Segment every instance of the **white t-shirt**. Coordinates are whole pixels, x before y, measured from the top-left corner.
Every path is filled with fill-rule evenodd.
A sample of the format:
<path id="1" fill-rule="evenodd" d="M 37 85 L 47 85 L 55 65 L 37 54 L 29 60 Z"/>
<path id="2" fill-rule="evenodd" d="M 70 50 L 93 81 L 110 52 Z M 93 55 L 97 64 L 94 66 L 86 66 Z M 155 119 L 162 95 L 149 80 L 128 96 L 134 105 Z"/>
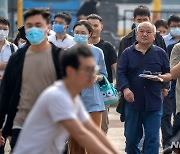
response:
<path id="1" fill-rule="evenodd" d="M 9 59 L 12 54 L 12 52 L 10 46 L 10 42 L 6 40 L 5 39 L 5 43 L 2 48 L 0 52 L 0 62 L 8 62 Z M 18 48 L 17 47 L 16 45 L 12 43 L 12 44 L 14 48 L 14 52 L 16 52 Z M 0 70 L 0 75 L 3 75 L 4 71 L 5 70 Z"/>
<path id="2" fill-rule="evenodd" d="M 35 105 L 29 114 L 25 122 L 22 130 L 18 139 L 16 146 L 14 150 L 14 154 L 59 154 L 63 153 L 64 145 L 66 141 L 69 136 L 69 134 L 65 128 L 59 122 L 63 120 L 74 119 L 79 119 L 82 123 L 87 122 L 89 118 L 89 114 L 86 112 L 82 102 L 79 96 L 78 96 L 73 100 L 70 94 L 66 88 L 63 81 L 58 81 L 44 91 L 40 96 L 35 104 Z"/>
<path id="3" fill-rule="evenodd" d="M 73 37 L 67 34 L 66 33 L 66 37 L 62 40 L 57 38 L 55 34 L 51 34 L 53 35 L 48 36 L 48 41 L 51 42 L 58 47 L 64 49 L 66 49 L 71 46 L 75 44 L 75 40 L 74 42 Z"/>

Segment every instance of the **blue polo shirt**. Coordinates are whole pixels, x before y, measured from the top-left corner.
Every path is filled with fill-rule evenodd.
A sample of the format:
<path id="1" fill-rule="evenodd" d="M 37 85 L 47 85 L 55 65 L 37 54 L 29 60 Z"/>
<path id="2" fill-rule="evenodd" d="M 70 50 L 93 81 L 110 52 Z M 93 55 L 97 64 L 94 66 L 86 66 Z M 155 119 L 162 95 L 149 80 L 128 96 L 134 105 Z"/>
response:
<path id="1" fill-rule="evenodd" d="M 132 109 L 134 110 L 145 111 L 151 111 L 160 110 L 162 105 L 162 82 L 159 82 L 146 79 L 139 77 L 139 73 L 143 73 L 144 70 L 149 71 L 153 72 L 152 73 L 156 72 L 169 73 L 170 69 L 169 63 L 168 56 L 165 51 L 161 48 L 157 46 L 153 45 L 148 49 L 146 53 L 150 51 L 151 50 L 150 55 L 149 53 L 148 57 L 144 63 L 143 67 L 139 68 L 138 73 L 134 73 L 137 71 L 136 69 L 141 63 L 145 55 L 143 54 L 139 51 L 135 49 L 135 42 L 134 44 L 124 50 L 120 59 L 118 62 L 117 69 L 117 75 L 120 85 L 119 85 L 122 92 L 125 88 L 129 87 L 132 92 L 133 92 L 135 97 L 135 101 L 131 103 L 127 102 L 127 106 Z"/>

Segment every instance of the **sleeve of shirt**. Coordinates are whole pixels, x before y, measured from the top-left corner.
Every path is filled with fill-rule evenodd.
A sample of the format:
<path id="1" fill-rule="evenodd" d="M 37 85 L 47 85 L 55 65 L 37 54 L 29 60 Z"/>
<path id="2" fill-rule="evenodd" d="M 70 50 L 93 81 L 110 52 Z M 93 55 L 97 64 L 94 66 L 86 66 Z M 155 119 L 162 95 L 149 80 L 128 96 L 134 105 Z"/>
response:
<path id="1" fill-rule="evenodd" d="M 170 68 L 174 67 L 176 65 L 180 62 L 180 43 L 179 43 L 175 45 L 172 50 L 170 58 Z"/>
<path id="2" fill-rule="evenodd" d="M 162 70 L 162 72 L 163 74 L 168 73 L 170 72 L 170 68 L 169 61 L 168 54 L 163 51 L 162 53 L 164 57 L 163 58 L 163 65 L 164 63 Z"/>
<path id="3" fill-rule="evenodd" d="M 89 119 L 89 114 L 86 110 L 83 104 L 83 103 L 80 98 L 78 98 L 79 100 L 79 104 L 78 117 L 81 121 L 83 123 L 87 122 Z"/>
<path id="4" fill-rule="evenodd" d="M 63 120 L 76 119 L 77 119 L 77 116 L 74 111 L 75 111 L 74 108 L 76 106 L 74 106 L 72 101 L 71 100 L 67 94 L 67 96 L 63 96 L 58 93 L 56 93 L 52 94 L 52 95 L 48 101 L 49 101 L 48 108 L 49 113 L 54 123 L 59 122 Z"/>
<path id="5" fill-rule="evenodd" d="M 101 66 L 100 67 L 99 73 L 105 75 L 107 78 L 107 75 L 108 77 L 105 63 L 103 51 L 99 48 L 100 52 L 101 51 L 99 55 L 99 60 L 97 65 Z"/>
<path id="6" fill-rule="evenodd" d="M 127 51 L 129 49 L 125 49 L 125 50 L 122 54 L 119 60 L 118 59 L 117 70 L 117 85 L 119 90 L 120 88 L 120 91 L 123 91 L 124 89 L 129 87 L 129 83 L 127 77 L 128 66 L 128 62 Z"/>

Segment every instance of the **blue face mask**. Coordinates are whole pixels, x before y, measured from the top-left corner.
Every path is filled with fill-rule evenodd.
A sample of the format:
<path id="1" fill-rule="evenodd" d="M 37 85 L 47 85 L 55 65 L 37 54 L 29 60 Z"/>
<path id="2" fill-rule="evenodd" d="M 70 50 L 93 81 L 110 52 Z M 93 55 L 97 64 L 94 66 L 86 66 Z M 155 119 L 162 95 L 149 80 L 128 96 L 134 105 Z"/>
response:
<path id="1" fill-rule="evenodd" d="M 76 43 L 79 44 L 83 44 L 87 43 L 88 39 L 87 35 L 79 34 L 74 34 L 74 38 L 73 38 Z"/>
<path id="2" fill-rule="evenodd" d="M 26 31 L 26 37 L 31 44 L 33 45 L 37 45 L 41 43 L 45 38 L 45 33 L 44 35 L 45 30 L 43 29 L 38 28 L 34 27 L 32 28 L 31 28 L 27 30 Z"/>
<path id="3" fill-rule="evenodd" d="M 61 34 L 64 33 L 64 25 L 60 24 L 54 24 L 52 28 L 54 32 L 55 31 L 57 34 Z"/>
<path id="4" fill-rule="evenodd" d="M 180 28 L 178 27 L 174 28 L 176 27 L 172 28 L 170 28 L 170 34 L 175 37 L 180 36 Z"/>
<path id="5" fill-rule="evenodd" d="M 137 29 L 137 27 L 138 27 L 140 23 L 135 23 Z"/>

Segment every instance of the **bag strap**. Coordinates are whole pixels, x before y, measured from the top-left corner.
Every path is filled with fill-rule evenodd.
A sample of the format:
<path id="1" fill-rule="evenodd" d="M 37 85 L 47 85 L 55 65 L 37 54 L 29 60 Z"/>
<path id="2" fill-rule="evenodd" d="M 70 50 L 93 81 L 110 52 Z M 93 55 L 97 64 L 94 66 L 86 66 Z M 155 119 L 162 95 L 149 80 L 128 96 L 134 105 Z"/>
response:
<path id="1" fill-rule="evenodd" d="M 14 47 L 12 43 L 10 43 L 11 54 L 13 54 L 15 51 Z"/>
<path id="2" fill-rule="evenodd" d="M 147 61 L 147 60 L 149 56 L 151 52 L 152 54 L 152 49 L 154 45 L 152 45 L 146 52 L 145 56 L 144 57 L 139 65 L 135 67 L 135 71 L 133 72 L 135 72 L 133 76 L 133 77 L 137 75 L 138 74 L 140 69 L 143 68 L 145 61 Z"/>

